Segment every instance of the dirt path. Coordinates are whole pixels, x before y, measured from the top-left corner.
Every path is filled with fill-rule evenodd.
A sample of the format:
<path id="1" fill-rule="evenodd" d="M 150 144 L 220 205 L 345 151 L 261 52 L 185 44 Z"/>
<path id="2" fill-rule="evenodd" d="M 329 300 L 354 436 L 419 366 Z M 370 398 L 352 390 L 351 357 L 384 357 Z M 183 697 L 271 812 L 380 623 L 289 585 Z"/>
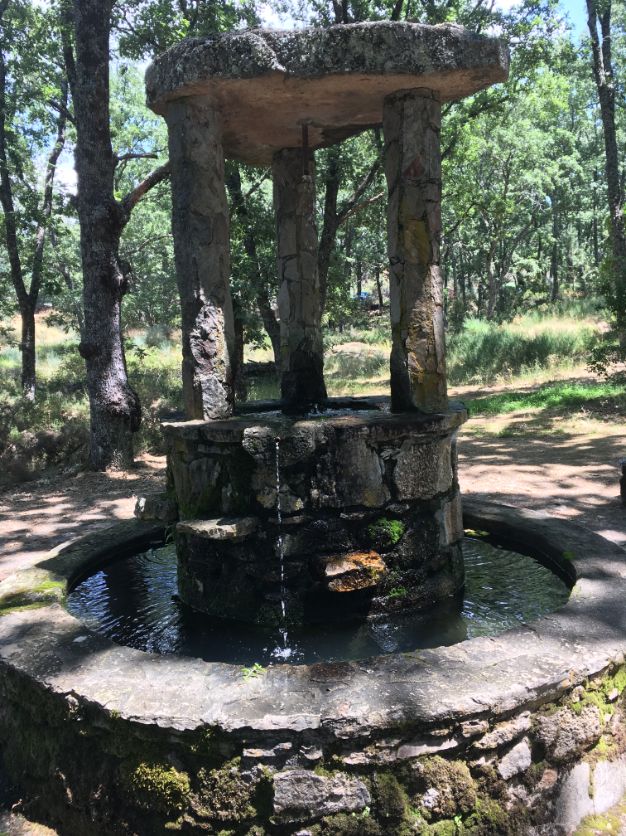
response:
<path id="1" fill-rule="evenodd" d="M 618 460 L 626 455 L 626 442 L 619 426 L 607 425 L 604 434 L 517 435 L 503 438 L 493 432 L 480 434 L 480 419 L 471 419 L 460 436 L 460 479 L 463 493 L 512 505 L 546 510 L 555 515 L 569 518 L 622 545 L 626 545 L 626 510 L 619 501 Z M 43 480 L 0 494 L 0 580 L 18 568 L 37 563 L 49 549 L 118 520 L 132 517 L 136 495 L 162 488 L 164 475 L 164 460 L 159 457 L 144 457 L 134 472 L 121 474 L 82 473 Z M 13 803 L 19 801 L 7 786 L 3 786 L 0 775 L 0 834 L 43 836 L 53 833 L 8 812 Z M 514 416 L 509 415 L 501 421 L 510 424 Z M 620 832 L 626 836 L 626 817 Z"/>

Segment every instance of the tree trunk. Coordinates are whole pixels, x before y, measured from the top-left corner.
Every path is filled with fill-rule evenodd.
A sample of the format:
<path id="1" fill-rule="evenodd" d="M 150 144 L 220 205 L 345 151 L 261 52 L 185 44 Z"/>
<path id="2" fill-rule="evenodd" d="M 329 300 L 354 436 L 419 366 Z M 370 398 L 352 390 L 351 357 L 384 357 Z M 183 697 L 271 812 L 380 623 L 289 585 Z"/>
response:
<path id="1" fill-rule="evenodd" d="M 378 300 L 379 315 L 382 315 L 383 309 L 383 298 L 382 285 L 380 277 L 380 268 L 377 264 L 375 267 L 375 277 Z"/>
<path id="2" fill-rule="evenodd" d="M 553 304 L 558 300 L 559 292 L 559 248 L 560 228 L 558 211 L 557 206 L 556 197 L 553 193 L 552 198 L 552 233 L 553 239 L 551 257 L 551 291 L 550 300 Z"/>
<path id="3" fill-rule="evenodd" d="M 20 347 L 22 358 L 21 381 L 23 398 L 34 402 L 36 394 L 36 368 L 35 313 L 43 272 L 43 260 L 47 229 L 52 209 L 53 188 L 56 165 L 65 143 L 66 108 L 68 91 L 66 82 L 61 83 L 60 98 L 60 111 L 57 123 L 57 134 L 46 164 L 41 214 L 35 237 L 29 289 L 26 285 L 18 239 L 11 175 L 7 151 L 8 139 L 6 120 L 6 69 L 4 53 L 0 48 L 0 203 L 3 209 L 6 244 L 11 279 L 16 295 L 21 316 L 21 327 L 22 337 Z M 6 2 L 0 10 L 0 22 L 7 7 Z"/>
<path id="4" fill-rule="evenodd" d="M 487 303 L 487 315 L 489 319 L 493 318 L 497 309 L 498 299 L 498 291 L 497 274 L 495 264 L 496 239 L 491 242 L 487 260 L 488 302 Z"/>
<path id="5" fill-rule="evenodd" d="M 36 381 L 36 354 L 35 331 L 35 307 L 29 299 L 24 306 L 20 305 L 21 327 L 21 340 L 20 344 L 21 358 L 21 387 L 24 398 L 30 401 L 35 401 Z"/>
<path id="6" fill-rule="evenodd" d="M 141 411 L 138 397 L 128 382 L 120 319 L 122 298 L 129 285 L 118 259 L 119 240 L 125 221 L 123 209 L 114 198 L 114 177 L 115 161 L 111 144 L 109 116 L 109 47 L 111 0 L 74 0 L 76 65 L 70 76 L 74 103 L 77 138 L 75 157 L 78 180 L 78 211 L 81 235 L 81 252 L 83 272 L 84 330 L 79 350 L 86 363 L 88 389 L 91 415 L 90 462 L 96 470 L 111 467 L 128 468 L 133 462 L 132 434 L 140 427 Z"/>
<path id="7" fill-rule="evenodd" d="M 325 310 L 328 282 L 328 276 L 332 254 L 335 244 L 336 236 L 339 225 L 339 219 L 337 211 L 337 204 L 340 182 L 339 159 L 340 150 L 338 146 L 329 150 L 328 165 L 325 182 L 325 191 L 323 220 L 318 249 L 318 269 L 320 293 L 320 302 L 321 314 Z"/>
<path id="8" fill-rule="evenodd" d="M 587 0 L 588 24 L 591 39 L 594 75 L 599 98 L 605 149 L 605 165 L 613 263 L 614 284 L 613 289 L 613 305 L 619 341 L 622 348 L 626 348 L 626 229 L 624 219 L 624 199 L 620 174 L 615 112 L 616 80 L 612 63 L 611 46 L 611 0 L 606 0 L 601 5 L 595 0 Z"/>
<path id="9" fill-rule="evenodd" d="M 246 253 L 253 263 L 259 265 L 254 229 L 249 222 L 249 215 L 242 190 L 239 167 L 235 165 L 229 177 L 226 178 L 226 186 L 230 194 L 234 209 L 245 225 L 244 246 Z M 276 366 L 280 369 L 280 325 L 271 305 L 269 296 L 265 286 L 259 285 L 256 295 L 257 305 L 266 331 L 270 339 Z"/>

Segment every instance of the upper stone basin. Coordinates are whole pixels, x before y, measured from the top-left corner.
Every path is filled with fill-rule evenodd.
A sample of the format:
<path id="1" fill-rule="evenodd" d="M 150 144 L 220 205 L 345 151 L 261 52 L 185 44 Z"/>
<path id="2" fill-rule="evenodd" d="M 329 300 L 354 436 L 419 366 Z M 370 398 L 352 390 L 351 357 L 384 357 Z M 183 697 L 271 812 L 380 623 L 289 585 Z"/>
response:
<path id="1" fill-rule="evenodd" d="M 411 23 L 373 22 L 285 32 L 256 29 L 185 40 L 158 58 L 146 71 L 147 102 L 154 111 L 164 114 L 170 100 L 199 95 L 213 100 L 223 119 L 223 143 L 225 155 L 252 164 L 268 164 L 277 150 L 302 145 L 302 125 L 308 125 L 308 143 L 311 148 L 328 146 L 381 123 L 384 97 L 401 90 L 425 88 L 438 94 L 442 101 L 461 99 L 508 77 L 508 50 L 501 40 L 477 35 L 455 24 L 427 25 Z"/>

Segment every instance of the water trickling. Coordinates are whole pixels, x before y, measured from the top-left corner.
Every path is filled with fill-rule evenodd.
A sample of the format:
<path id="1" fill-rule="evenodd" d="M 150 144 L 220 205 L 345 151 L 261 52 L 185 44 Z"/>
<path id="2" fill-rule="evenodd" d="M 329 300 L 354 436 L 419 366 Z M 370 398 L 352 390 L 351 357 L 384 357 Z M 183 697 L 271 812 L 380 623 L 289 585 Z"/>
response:
<path id="1" fill-rule="evenodd" d="M 288 645 L 288 633 L 285 626 L 286 606 L 284 551 L 284 543 L 282 525 L 281 488 L 280 465 L 280 437 L 277 436 L 275 440 L 276 488 L 276 507 L 278 527 L 277 546 L 277 550 L 279 561 L 280 591 L 280 603 L 282 624 L 279 630 L 282 641 L 282 647 L 277 646 L 272 653 L 272 657 L 285 659 L 290 657 L 292 652 Z"/>
<path id="2" fill-rule="evenodd" d="M 280 474 L 280 438 L 276 436 L 275 445 L 276 483 L 276 506 L 278 526 L 277 551 L 278 551 L 280 571 L 280 594 L 281 614 L 283 621 L 286 613 L 285 600 L 284 567 L 284 545 L 282 529 L 281 487 Z"/>

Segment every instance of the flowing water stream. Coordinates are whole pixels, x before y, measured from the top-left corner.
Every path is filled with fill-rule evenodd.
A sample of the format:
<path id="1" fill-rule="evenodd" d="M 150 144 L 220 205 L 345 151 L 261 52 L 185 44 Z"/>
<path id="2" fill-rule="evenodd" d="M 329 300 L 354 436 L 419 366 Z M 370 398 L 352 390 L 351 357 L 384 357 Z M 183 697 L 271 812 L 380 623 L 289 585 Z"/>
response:
<path id="1" fill-rule="evenodd" d="M 286 660 L 292 655 L 292 650 L 289 646 L 288 632 L 285 625 L 286 609 L 285 568 L 284 541 L 282 527 L 280 460 L 280 439 L 278 435 L 275 440 L 276 489 L 276 505 L 278 528 L 278 533 L 276 546 L 279 560 L 280 586 L 280 603 L 282 623 L 278 630 L 283 644 L 277 645 L 272 654 L 272 658 Z"/>

